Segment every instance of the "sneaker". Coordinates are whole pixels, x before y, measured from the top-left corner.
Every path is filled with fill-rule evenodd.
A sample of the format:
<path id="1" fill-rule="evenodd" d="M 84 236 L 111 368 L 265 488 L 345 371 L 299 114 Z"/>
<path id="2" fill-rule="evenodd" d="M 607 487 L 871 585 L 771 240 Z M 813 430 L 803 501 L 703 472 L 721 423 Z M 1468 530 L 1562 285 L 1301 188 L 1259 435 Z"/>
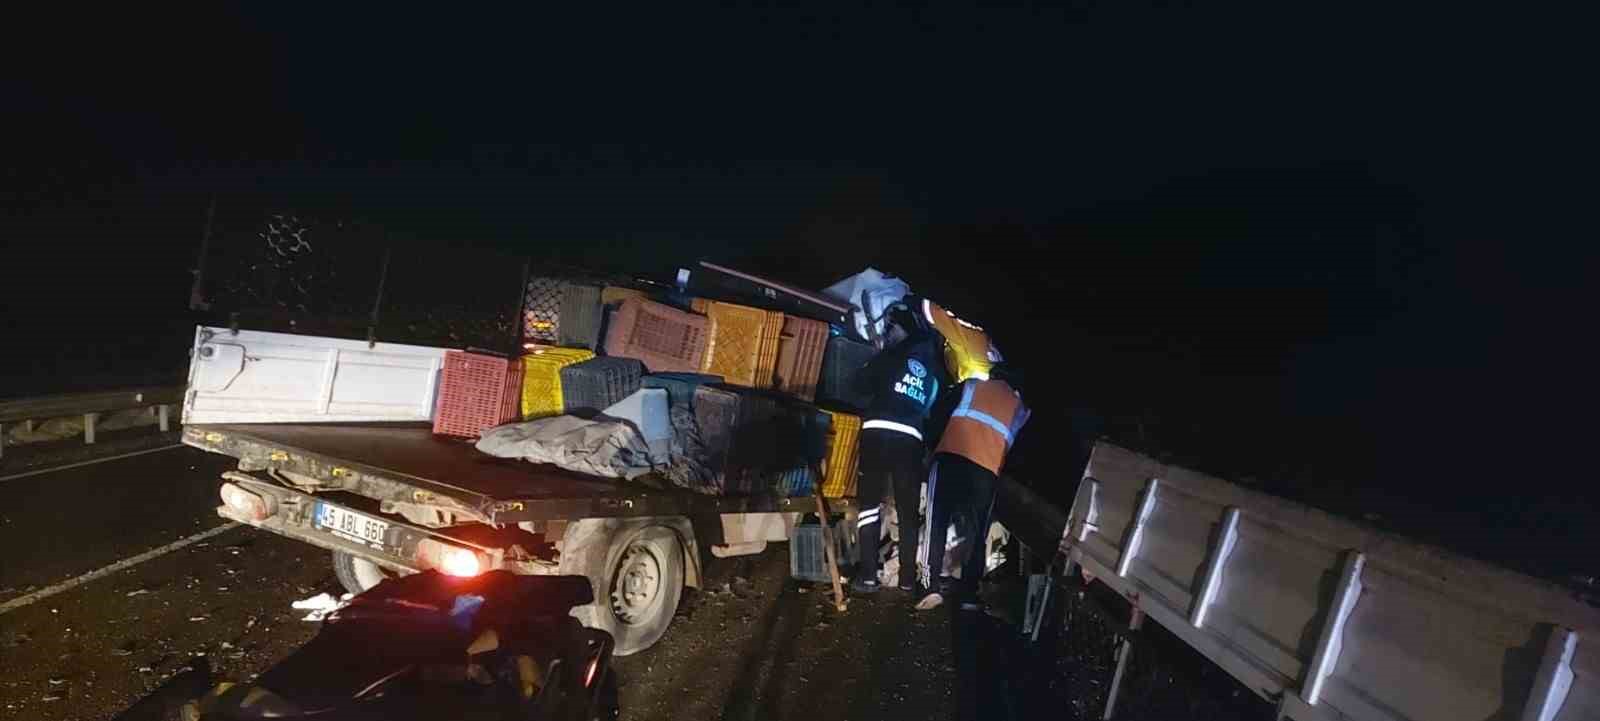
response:
<path id="1" fill-rule="evenodd" d="M 878 581 L 874 580 L 858 580 L 851 581 L 850 587 L 852 592 L 856 594 L 872 594 L 877 593 L 880 589 L 880 585 Z"/>
<path id="2" fill-rule="evenodd" d="M 943 596 L 937 592 L 932 592 L 922 598 L 915 606 L 916 611 L 927 611 L 935 609 L 942 605 L 944 601 Z"/>

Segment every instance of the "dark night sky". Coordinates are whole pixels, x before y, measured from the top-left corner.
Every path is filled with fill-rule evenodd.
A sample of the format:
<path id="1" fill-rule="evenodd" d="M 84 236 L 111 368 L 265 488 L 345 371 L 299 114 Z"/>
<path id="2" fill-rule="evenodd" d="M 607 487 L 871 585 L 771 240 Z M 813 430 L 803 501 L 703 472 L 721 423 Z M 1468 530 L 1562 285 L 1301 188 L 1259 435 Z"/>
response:
<path id="1" fill-rule="evenodd" d="M 509 15 L 378 6 L 363 11 L 277 4 L 248 9 L 210 5 L 153 18 L 143 8 L 76 29 L 47 56 L 82 60 L 7 81 L 8 115 L 23 119 L 9 171 L 4 265 L 12 338 L 72 349 L 59 354 L 10 354 L 2 395 L 90 381 L 112 371 L 181 366 L 188 274 L 209 197 L 224 215 L 286 206 L 314 216 L 367 218 L 409 238 L 419 254 L 473 245 L 662 269 L 706 255 L 817 287 L 873 263 L 985 324 L 1028 370 L 1039 420 L 1029 435 L 1028 468 L 1042 474 L 1071 406 L 1122 419 L 1145 415 L 1159 444 L 1204 466 L 1344 510 L 1432 505 L 1455 528 L 1521 527 L 1553 546 L 1600 517 L 1585 473 L 1540 475 L 1542 491 L 1511 502 L 1504 490 L 1533 472 L 1529 457 L 1578 453 L 1580 411 L 1589 401 L 1586 327 L 1573 321 L 1589 266 L 1554 239 L 1583 237 L 1577 227 L 1542 227 L 1593 189 L 1570 131 L 1583 128 L 1569 48 L 1551 21 L 1391 8 L 1086 3 L 997 10 L 876 8 L 848 14 L 748 8 L 701 14 L 609 8 L 590 17 L 528 9 Z"/>

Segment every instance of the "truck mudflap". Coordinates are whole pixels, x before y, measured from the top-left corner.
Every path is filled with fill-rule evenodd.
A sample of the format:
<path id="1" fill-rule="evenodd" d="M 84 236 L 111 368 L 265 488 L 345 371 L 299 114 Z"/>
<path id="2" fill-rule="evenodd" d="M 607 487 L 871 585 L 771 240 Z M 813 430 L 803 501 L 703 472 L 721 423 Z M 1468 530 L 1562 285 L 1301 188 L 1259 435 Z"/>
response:
<path id="1" fill-rule="evenodd" d="M 474 557 L 477 572 L 504 569 L 523 574 L 555 573 L 556 562 L 530 558 L 521 546 L 512 552 L 506 545 L 476 541 L 468 528 L 431 529 L 415 525 L 393 515 L 358 507 L 359 498 L 350 503 L 301 492 L 239 472 L 231 471 L 224 474 L 224 504 L 216 509 L 221 517 L 302 542 L 368 560 L 388 570 L 407 573 L 445 566 L 447 557 L 462 558 L 464 552 Z M 230 501 L 230 486 L 248 495 Z M 261 500 L 260 506 L 254 505 L 249 495 Z"/>

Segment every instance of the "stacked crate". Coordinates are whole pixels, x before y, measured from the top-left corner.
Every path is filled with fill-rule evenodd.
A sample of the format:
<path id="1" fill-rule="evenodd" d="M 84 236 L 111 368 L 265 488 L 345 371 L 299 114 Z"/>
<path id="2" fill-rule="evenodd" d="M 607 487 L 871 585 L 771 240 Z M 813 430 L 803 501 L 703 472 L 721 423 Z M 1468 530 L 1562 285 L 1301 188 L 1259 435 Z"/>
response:
<path id="1" fill-rule="evenodd" d="M 642 361 L 651 372 L 701 372 L 706 358 L 711 333 L 708 318 L 641 298 L 626 298 L 611 316 L 605 336 L 604 348 L 608 356 L 634 358 Z"/>
<path id="2" fill-rule="evenodd" d="M 566 285 L 563 289 L 557 326 L 557 336 L 561 346 L 595 350 L 599 344 L 603 311 L 601 287 L 574 283 Z"/>
<path id="3" fill-rule="evenodd" d="M 783 321 L 774 374 L 776 388 L 784 393 L 809 402 L 815 400 L 818 381 L 822 372 L 823 360 L 829 336 L 829 326 L 823 322 L 787 315 Z"/>
<path id="4" fill-rule="evenodd" d="M 530 420 L 562 414 L 566 410 L 562 382 L 562 368 L 589 360 L 595 356 L 590 350 L 550 347 L 536 349 L 522 358 L 525 368 L 520 397 L 522 414 L 525 419 Z"/>
<path id="5" fill-rule="evenodd" d="M 558 278 L 536 277 L 530 278 L 526 286 L 523 304 L 524 339 L 528 342 L 554 345 L 560 341 L 559 329 L 564 292 L 569 283 Z"/>
<path id="6" fill-rule="evenodd" d="M 824 477 L 820 488 L 824 497 L 853 497 L 857 491 L 859 460 L 859 440 L 861 432 L 862 420 L 859 416 L 823 409 L 830 418 L 828 436 L 828 451 L 823 469 Z"/>
<path id="7" fill-rule="evenodd" d="M 702 363 L 701 371 L 722 376 L 726 383 L 748 387 L 770 387 L 770 381 L 764 384 L 760 382 L 764 350 L 770 345 L 772 361 L 775 365 L 777 336 L 781 328 L 772 327 L 770 312 L 736 304 L 697 298 L 692 301 L 691 308 L 709 318 L 711 330 L 708 351 Z"/>
<path id="8" fill-rule="evenodd" d="M 636 359 L 611 357 L 598 357 L 562 367 L 559 372 L 564 411 L 569 413 L 577 410 L 592 411 L 601 411 L 622 400 L 640 388 L 644 365 Z"/>
<path id="9" fill-rule="evenodd" d="M 819 385 L 816 396 L 819 403 L 863 411 L 871 398 L 854 390 L 853 383 L 856 375 L 871 359 L 877 352 L 873 346 L 840 335 L 829 338 L 823 357 Z"/>
<path id="10" fill-rule="evenodd" d="M 791 566 L 791 578 L 818 583 L 831 583 L 826 564 L 824 537 L 821 524 L 808 522 L 795 526 L 793 538 L 789 545 Z M 830 530 L 834 542 L 837 565 L 846 566 L 858 563 L 857 533 L 841 518 L 832 521 Z"/>
<path id="11" fill-rule="evenodd" d="M 516 419 L 518 414 L 518 390 L 522 385 L 525 365 L 519 360 L 452 350 L 446 352 L 441 374 L 433 424 L 433 432 L 442 435 L 470 438 L 477 437 L 485 430 Z"/>

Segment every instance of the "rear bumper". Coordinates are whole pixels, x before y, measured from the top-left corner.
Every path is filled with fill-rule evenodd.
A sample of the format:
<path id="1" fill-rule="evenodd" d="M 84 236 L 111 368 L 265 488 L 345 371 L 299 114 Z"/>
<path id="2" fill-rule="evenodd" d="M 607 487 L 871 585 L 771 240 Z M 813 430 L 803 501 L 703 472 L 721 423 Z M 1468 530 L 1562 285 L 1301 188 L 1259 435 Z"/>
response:
<path id="1" fill-rule="evenodd" d="M 349 554 L 372 562 L 387 569 L 402 572 L 418 572 L 426 568 L 416 560 L 418 544 L 423 540 L 432 539 L 478 551 L 488 562 L 485 571 L 504 567 L 504 549 L 488 548 L 433 530 L 409 523 L 390 514 L 375 513 L 265 482 L 242 482 L 237 476 L 229 480 L 258 495 L 271 496 L 276 502 L 276 513 L 263 520 L 254 520 L 241 516 L 225 505 L 217 508 L 218 516 L 312 545 Z M 315 509 L 318 503 L 330 505 L 388 523 L 382 544 L 370 544 L 348 539 L 317 527 L 314 522 Z"/>

